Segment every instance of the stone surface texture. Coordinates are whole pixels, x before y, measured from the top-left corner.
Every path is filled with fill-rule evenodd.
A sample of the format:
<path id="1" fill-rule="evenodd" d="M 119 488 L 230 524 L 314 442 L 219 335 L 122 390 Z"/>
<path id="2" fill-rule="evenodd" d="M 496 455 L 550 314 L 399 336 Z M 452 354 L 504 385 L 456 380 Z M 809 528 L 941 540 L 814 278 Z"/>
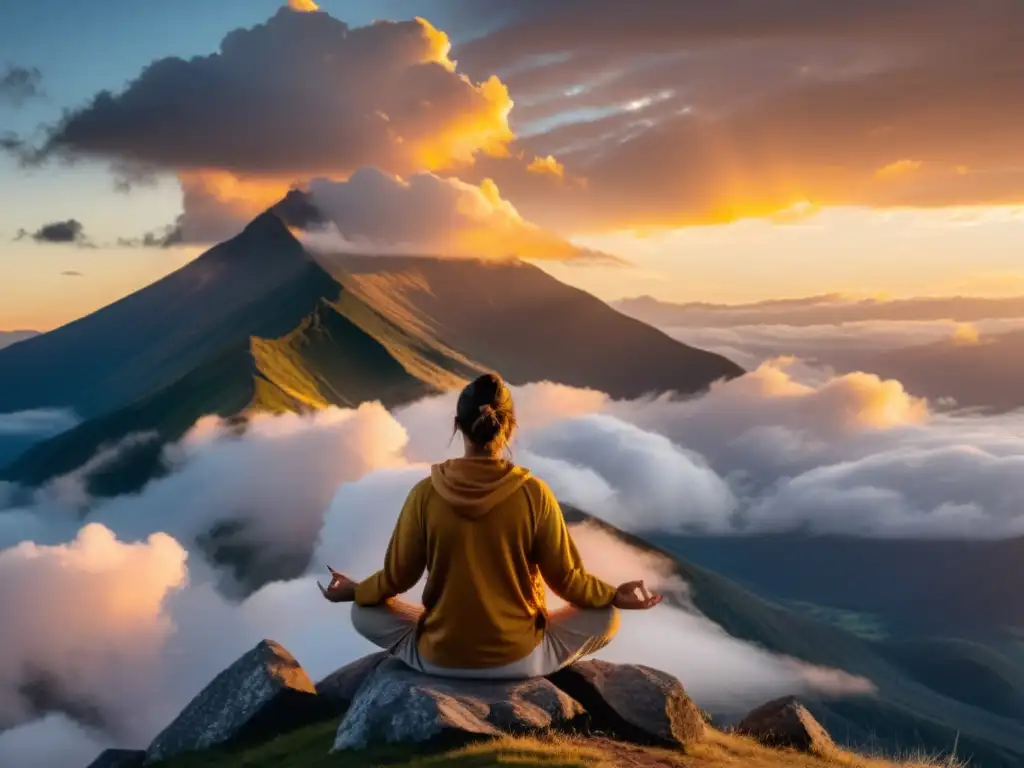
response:
<path id="1" fill-rule="evenodd" d="M 145 755 L 148 763 L 185 752 L 203 750 L 218 745 L 265 739 L 312 722 L 328 714 L 309 676 L 288 651 L 274 641 L 264 640 L 222 672 L 193 699 L 182 712 L 150 745 Z"/>
<path id="2" fill-rule="evenodd" d="M 552 682 L 580 702 L 589 715 L 593 729 L 626 741 L 645 745 L 680 748 L 698 741 L 704 736 L 705 723 L 699 709 L 686 694 L 680 680 L 663 672 L 641 665 L 622 665 L 593 660 L 579 662 L 551 676 Z"/>
<path id="3" fill-rule="evenodd" d="M 795 697 L 790 696 L 773 700 L 751 711 L 736 727 L 736 732 L 753 737 L 767 746 L 790 748 L 816 754 L 826 754 L 835 748 L 835 744 L 825 729 Z"/>
<path id="4" fill-rule="evenodd" d="M 315 685 L 317 694 L 326 700 L 335 712 L 342 714 L 348 709 L 361 685 L 388 656 L 387 652 L 383 651 L 360 658 L 342 667 L 327 676 Z"/>
<path id="5" fill-rule="evenodd" d="M 576 701 L 543 678 L 512 681 L 451 680 L 432 677 L 413 671 L 397 660 L 389 659 L 380 664 L 360 689 L 337 731 L 334 750 L 348 750 L 393 743 L 458 742 L 505 733 L 527 733 L 549 729 L 570 730 L 583 725 L 585 717 L 582 708 Z"/>

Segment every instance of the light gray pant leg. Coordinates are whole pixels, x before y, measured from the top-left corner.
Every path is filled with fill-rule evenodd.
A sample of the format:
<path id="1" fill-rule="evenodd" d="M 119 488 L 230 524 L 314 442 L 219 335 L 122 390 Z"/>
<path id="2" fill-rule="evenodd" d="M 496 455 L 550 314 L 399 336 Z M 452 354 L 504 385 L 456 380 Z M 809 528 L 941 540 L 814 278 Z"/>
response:
<path id="1" fill-rule="evenodd" d="M 405 646 L 410 646 L 415 650 L 415 638 L 418 622 L 423 612 L 423 607 L 393 599 L 376 606 L 366 606 L 352 605 L 351 614 L 353 626 L 360 635 L 377 646 L 394 653 Z"/>
<path id="2" fill-rule="evenodd" d="M 549 620 L 542 646 L 545 654 L 544 666 L 546 670 L 543 674 L 550 674 L 583 658 L 592 655 L 607 646 L 618 631 L 620 619 L 618 610 L 612 606 L 598 609 L 580 609 L 572 607 L 566 607 L 549 615 Z"/>

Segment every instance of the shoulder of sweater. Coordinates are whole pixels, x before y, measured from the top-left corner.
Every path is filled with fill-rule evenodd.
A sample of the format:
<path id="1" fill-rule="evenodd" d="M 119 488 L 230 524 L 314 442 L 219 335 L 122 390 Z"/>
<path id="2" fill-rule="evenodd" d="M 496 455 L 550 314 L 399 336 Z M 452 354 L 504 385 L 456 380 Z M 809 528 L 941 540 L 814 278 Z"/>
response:
<path id="1" fill-rule="evenodd" d="M 543 480 L 531 474 L 525 481 L 523 486 L 530 498 L 540 507 L 549 507 L 558 503 L 553 492 L 547 483 Z"/>
<path id="2" fill-rule="evenodd" d="M 408 497 L 408 502 L 418 502 L 425 501 L 433 491 L 433 486 L 431 477 L 427 476 L 415 484 L 410 491 Z"/>

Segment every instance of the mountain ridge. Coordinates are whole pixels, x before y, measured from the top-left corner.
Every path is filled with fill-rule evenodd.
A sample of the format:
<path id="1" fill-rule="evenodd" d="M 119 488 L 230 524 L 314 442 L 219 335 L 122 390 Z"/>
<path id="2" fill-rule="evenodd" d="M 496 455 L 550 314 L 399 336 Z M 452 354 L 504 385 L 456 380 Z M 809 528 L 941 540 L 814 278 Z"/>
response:
<path id="1" fill-rule="evenodd" d="M 3 479 L 34 486 L 82 466 L 97 452 L 137 433 L 156 435 L 146 448 L 134 448 L 130 472 L 119 462 L 88 487 L 96 494 L 135 491 L 160 469 L 160 445 L 180 438 L 203 414 L 242 418 L 254 411 L 299 411 L 378 400 L 388 407 L 458 387 L 484 370 L 498 370 L 513 384 L 544 380 L 600 389 L 617 398 L 669 391 L 687 395 L 706 389 L 714 380 L 742 375 L 743 370 L 721 356 L 689 347 L 524 263 L 391 257 L 313 256 L 294 235 L 286 220 L 303 201 L 293 194 L 252 221 L 238 236 L 218 245 L 174 273 L 86 317 L 0 353 L 0 364 L 23 372 L 15 382 L 0 382 L 0 412 L 38 408 L 67 408 L 87 418 L 75 428 L 31 446 L 0 472 Z"/>

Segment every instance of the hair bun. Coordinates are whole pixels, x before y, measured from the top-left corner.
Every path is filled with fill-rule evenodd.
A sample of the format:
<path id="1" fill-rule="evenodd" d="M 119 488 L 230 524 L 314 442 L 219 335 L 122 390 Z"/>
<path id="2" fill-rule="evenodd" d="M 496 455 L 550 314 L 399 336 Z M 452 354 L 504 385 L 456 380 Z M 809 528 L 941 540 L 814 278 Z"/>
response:
<path id="1" fill-rule="evenodd" d="M 459 397 L 456 416 L 456 425 L 476 446 L 493 448 L 496 443 L 504 443 L 508 441 L 516 425 L 514 410 L 511 394 L 501 377 L 494 373 L 482 375 L 465 387 Z"/>

